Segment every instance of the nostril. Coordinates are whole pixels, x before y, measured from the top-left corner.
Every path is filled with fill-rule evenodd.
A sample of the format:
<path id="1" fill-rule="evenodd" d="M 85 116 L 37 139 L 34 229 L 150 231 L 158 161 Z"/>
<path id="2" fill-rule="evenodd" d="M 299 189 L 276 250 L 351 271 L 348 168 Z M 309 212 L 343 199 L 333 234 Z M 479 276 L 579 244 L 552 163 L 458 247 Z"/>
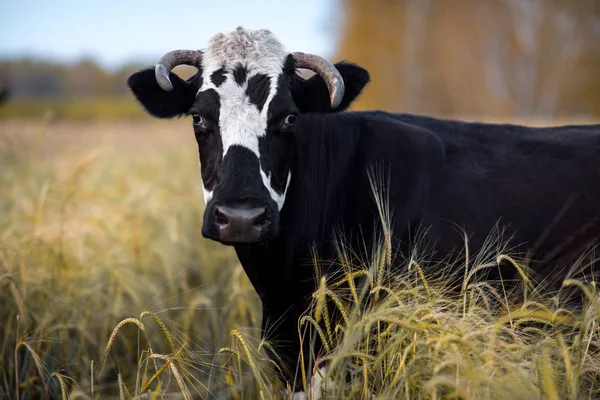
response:
<path id="1" fill-rule="evenodd" d="M 267 214 L 266 209 L 267 208 L 263 209 L 262 213 L 255 217 L 253 224 L 255 226 L 262 226 L 267 224 Z"/>
<path id="2" fill-rule="evenodd" d="M 227 225 L 228 225 L 229 222 L 227 217 L 217 206 L 215 209 L 215 221 L 219 226 L 223 227 Z"/>

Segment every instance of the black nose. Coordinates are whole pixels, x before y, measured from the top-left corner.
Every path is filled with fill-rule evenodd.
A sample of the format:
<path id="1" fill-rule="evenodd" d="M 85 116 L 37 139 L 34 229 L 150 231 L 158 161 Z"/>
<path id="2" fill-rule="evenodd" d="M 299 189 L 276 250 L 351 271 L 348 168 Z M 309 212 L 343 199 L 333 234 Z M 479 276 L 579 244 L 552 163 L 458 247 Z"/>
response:
<path id="1" fill-rule="evenodd" d="M 267 216 L 266 207 L 250 208 L 234 208 L 223 206 L 215 206 L 214 213 L 215 222 L 218 228 L 221 242 L 230 243 L 251 243 L 260 241 L 261 233 L 268 227 L 269 223 Z"/>

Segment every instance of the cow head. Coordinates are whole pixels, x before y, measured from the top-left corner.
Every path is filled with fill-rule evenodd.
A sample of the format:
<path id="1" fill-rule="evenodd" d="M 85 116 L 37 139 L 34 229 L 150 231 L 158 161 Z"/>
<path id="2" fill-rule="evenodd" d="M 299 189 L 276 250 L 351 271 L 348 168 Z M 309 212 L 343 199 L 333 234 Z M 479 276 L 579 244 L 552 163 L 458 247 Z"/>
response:
<path id="1" fill-rule="evenodd" d="M 286 194 L 293 174 L 292 165 L 295 154 L 296 132 L 303 113 L 341 111 L 349 106 L 369 80 L 367 70 L 350 63 L 339 63 L 335 66 L 318 56 L 301 53 L 288 53 L 269 30 L 250 31 L 239 27 L 234 32 L 214 35 L 204 50 L 175 50 L 164 55 L 155 66 L 138 72 L 129 77 L 128 84 L 136 98 L 151 115 L 160 118 L 190 116 L 198 147 L 206 206 L 203 224 L 203 235 L 226 244 L 267 242 L 279 233 L 279 212 L 285 204 Z M 199 72 L 185 81 L 170 71 L 180 64 L 194 65 Z M 306 80 L 296 74 L 296 68 L 307 68 L 317 73 Z"/>

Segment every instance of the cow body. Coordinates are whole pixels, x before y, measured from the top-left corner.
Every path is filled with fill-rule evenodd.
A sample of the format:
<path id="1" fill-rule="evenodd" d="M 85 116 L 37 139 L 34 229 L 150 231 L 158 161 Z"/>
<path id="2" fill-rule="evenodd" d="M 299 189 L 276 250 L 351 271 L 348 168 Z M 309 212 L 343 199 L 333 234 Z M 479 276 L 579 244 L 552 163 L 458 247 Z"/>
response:
<path id="1" fill-rule="evenodd" d="M 371 191 L 368 171 L 383 165 L 390 175 L 388 194 L 393 213 L 393 235 L 399 247 L 409 249 L 417 228 L 426 228 L 425 242 L 435 243 L 436 255 L 440 259 L 464 248 L 463 227 L 472 253 L 477 252 L 498 224 L 507 228 L 506 245 L 516 254 L 526 255 L 534 272 L 541 279 L 561 280 L 585 251 L 597 243 L 600 236 L 600 126 L 583 126 L 540 128 L 506 125 L 481 124 L 435 119 L 413 115 L 376 112 L 350 112 L 345 114 L 308 115 L 303 118 L 298 146 L 300 155 L 293 169 L 288 198 L 280 215 L 281 233 L 272 246 L 257 248 L 238 246 L 235 251 L 263 303 L 263 329 L 270 332 L 275 342 L 286 343 L 280 348 L 292 361 L 298 358 L 298 318 L 309 305 L 316 286 L 313 250 L 324 260 L 334 260 L 336 256 L 333 233 L 339 231 L 357 252 L 372 242 L 373 226 L 377 225 L 378 213 Z M 501 271 L 504 279 L 516 278 L 517 271 L 507 264 Z M 336 263 L 324 263 L 327 274 L 336 274 Z M 498 278 L 497 270 L 493 269 L 488 279 Z M 267 329 L 267 324 L 273 324 L 274 329 Z"/>
<path id="2" fill-rule="evenodd" d="M 498 223 L 506 228 L 513 251 L 526 255 L 534 270 L 544 276 L 550 273 L 547 268 L 553 265 L 562 267 L 575 261 L 600 235 L 600 211 L 597 206 L 600 193 L 600 125 L 564 126 L 538 128 L 504 124 L 487 124 L 445 120 L 405 114 L 396 114 L 393 118 L 430 130 L 443 142 L 445 157 L 443 179 L 435 185 L 435 198 L 422 212 L 424 223 L 433 227 L 429 233 L 430 239 L 443 238 L 436 246 L 439 251 L 448 252 L 460 245 L 451 238 L 449 221 L 465 229 L 474 248 L 482 246 L 486 234 Z"/>
<path id="3" fill-rule="evenodd" d="M 298 319 L 310 303 L 316 284 L 314 256 L 330 261 L 336 258 L 335 234 L 341 235 L 357 253 L 371 244 L 380 219 L 371 188 L 373 173 L 387 183 L 386 194 L 391 210 L 394 244 L 406 256 L 419 230 L 426 232 L 424 240 L 435 245 L 437 258 L 464 247 L 463 229 L 472 252 L 477 252 L 497 225 L 506 226 L 509 247 L 530 259 L 533 270 L 543 278 L 559 279 L 600 236 L 600 126 L 572 126 L 545 128 L 474 123 L 376 111 L 344 112 L 370 79 L 367 71 L 353 64 L 342 62 L 332 66 L 299 53 L 288 54 L 268 31 L 251 32 L 240 28 L 231 34 L 214 36 L 205 52 L 175 53 L 153 68 L 131 75 L 128 85 L 147 111 L 160 119 L 192 114 L 202 171 L 206 205 L 202 231 L 206 237 L 235 247 L 238 258 L 260 297 L 263 309 L 263 334 L 267 333 L 293 377 L 299 354 Z M 169 72 L 175 56 L 198 67 L 198 73 L 185 82 Z M 313 65 L 318 74 L 305 80 L 294 72 L 297 65 Z M 334 275 L 340 267 L 335 263 L 323 263 L 325 275 Z M 506 279 L 515 270 L 499 270 Z"/>

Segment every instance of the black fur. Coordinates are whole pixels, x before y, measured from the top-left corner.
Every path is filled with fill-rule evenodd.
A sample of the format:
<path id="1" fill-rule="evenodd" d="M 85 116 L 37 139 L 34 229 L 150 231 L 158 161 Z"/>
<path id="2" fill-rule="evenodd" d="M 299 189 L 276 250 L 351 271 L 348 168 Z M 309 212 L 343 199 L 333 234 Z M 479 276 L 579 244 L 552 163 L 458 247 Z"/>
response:
<path id="1" fill-rule="evenodd" d="M 163 90 L 157 83 L 155 76 L 154 68 L 148 68 L 132 74 L 128 79 L 127 83 L 134 95 L 142 105 L 147 112 L 158 118 L 171 118 L 186 114 L 195 101 L 196 93 L 202 83 L 201 74 L 198 73 L 186 81 L 182 79 L 174 73 L 170 73 L 170 79 L 173 85 L 173 90 L 168 92 Z"/>
<path id="2" fill-rule="evenodd" d="M 224 82 L 226 79 L 226 73 L 224 68 L 220 68 L 212 73 L 210 77 L 211 80 L 216 87 L 220 87 Z"/>
<path id="3" fill-rule="evenodd" d="M 269 77 L 263 74 L 257 74 L 248 79 L 248 85 L 246 91 L 246 93 L 252 103 L 256 105 L 261 112 L 269 94 L 270 88 L 270 81 Z"/>
<path id="4" fill-rule="evenodd" d="M 332 109 L 330 101 L 328 89 L 322 77 L 316 74 L 307 80 L 295 75 L 291 81 L 291 86 L 295 104 L 301 112 L 338 112 L 346 110 L 357 97 L 370 80 L 370 75 L 364 68 L 349 62 L 344 61 L 334 64 L 336 68 L 341 74 L 345 84 L 345 90 L 343 99 L 341 103 L 336 109 Z"/>
<path id="5" fill-rule="evenodd" d="M 240 64 L 234 69 L 233 74 L 236 83 L 240 86 L 241 86 L 246 82 L 247 72 L 246 68 L 242 65 Z"/>
<path id="6" fill-rule="evenodd" d="M 204 220 L 202 230 L 204 236 L 218 240 L 219 236 L 216 223 L 213 217 L 214 210 L 217 205 L 237 206 L 241 205 L 255 207 L 266 207 L 269 219 L 273 228 L 265 233 L 262 240 L 268 243 L 278 234 L 279 224 L 279 217 L 276 204 L 269 198 L 269 194 L 262 182 L 259 170 L 259 161 L 255 154 L 248 149 L 235 144 L 229 148 L 222 162 L 216 175 L 220 183 L 214 189 L 213 198 L 218 200 L 209 202 L 204 213 Z"/>
<path id="7" fill-rule="evenodd" d="M 478 251 L 499 220 L 509 228 L 506 236 L 513 250 L 534 260 L 531 264 L 538 278 L 556 282 L 565 277 L 565 272 L 588 247 L 598 243 L 600 232 L 600 126 L 584 126 L 544 128 L 468 123 L 412 115 L 377 112 L 352 112 L 339 114 L 307 114 L 299 118 L 296 135 L 296 155 L 286 202 L 280 214 L 280 234 L 267 249 L 250 249 L 240 246 L 235 251 L 263 302 L 263 330 L 270 331 L 280 353 L 291 360 L 287 367 L 293 371 L 299 354 L 297 320 L 310 302 L 316 286 L 311 250 L 314 246 L 320 258 L 331 261 L 336 258 L 331 234 L 334 227 L 342 230 L 352 249 L 360 251 L 365 243 L 371 243 L 373 226 L 377 224 L 377 212 L 370 193 L 367 169 L 379 165 L 390 174 L 389 196 L 393 210 L 394 236 L 400 249 L 407 249 L 416 227 L 430 227 L 424 243 L 436 244 L 437 252 L 432 259 L 446 257 L 451 251 L 463 251 L 463 235 L 456 230 L 457 225 L 466 229 L 472 254 Z M 517 275 L 513 267 L 503 264 L 501 270 L 490 270 L 489 279 L 503 278 L 509 280 Z M 551 224 L 566 204 L 571 206 L 552 229 Z M 323 263 L 327 274 L 336 274 L 336 264 Z M 534 246 L 546 234 L 542 243 Z"/>
<path id="8" fill-rule="evenodd" d="M 218 95 L 214 89 L 210 89 L 199 94 L 193 106 L 189 111 L 190 115 L 196 113 L 202 115 L 205 120 L 205 127 L 194 127 L 195 137 L 198 145 L 199 157 L 202 166 L 201 170 L 203 186 L 208 190 L 212 191 L 218 183 L 220 166 L 223 155 L 223 145 L 218 124 L 220 113 L 220 100 Z"/>

